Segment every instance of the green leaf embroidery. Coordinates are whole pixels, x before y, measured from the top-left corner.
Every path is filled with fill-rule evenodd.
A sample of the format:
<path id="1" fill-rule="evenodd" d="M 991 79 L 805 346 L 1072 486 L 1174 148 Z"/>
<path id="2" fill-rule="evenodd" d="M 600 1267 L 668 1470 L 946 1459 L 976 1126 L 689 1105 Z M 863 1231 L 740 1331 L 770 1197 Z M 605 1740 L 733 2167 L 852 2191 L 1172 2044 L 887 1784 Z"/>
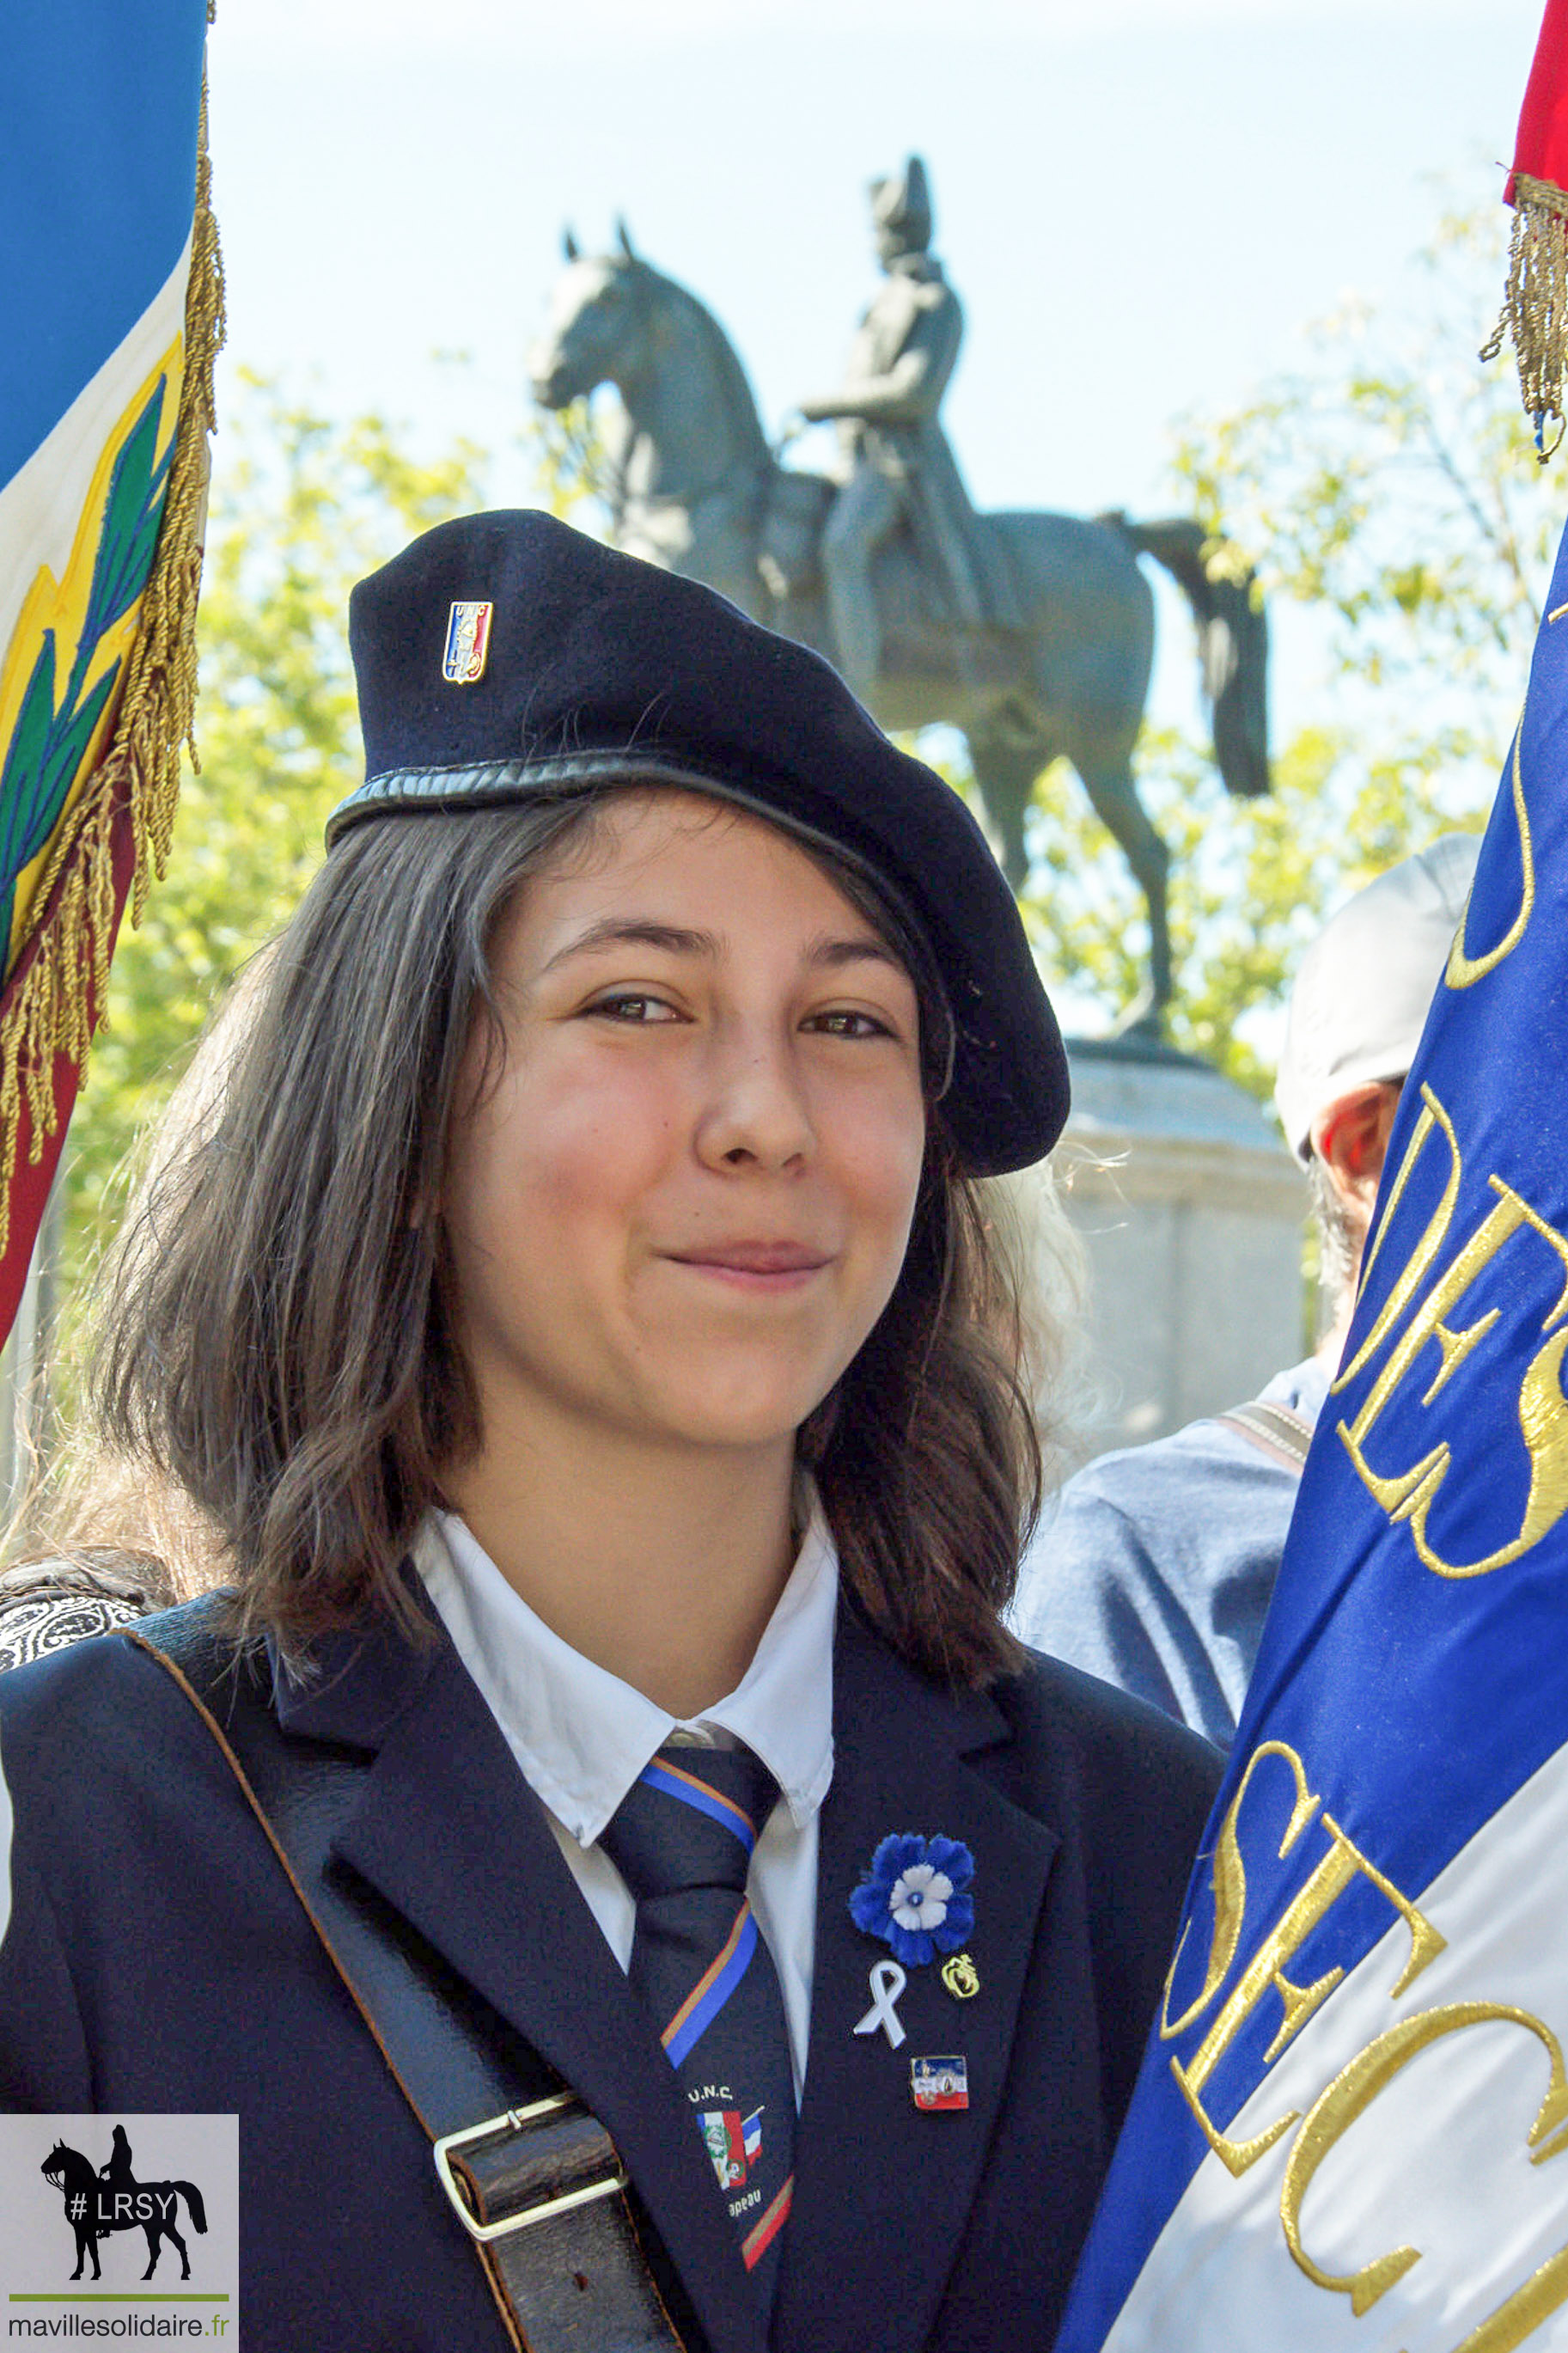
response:
<path id="1" fill-rule="evenodd" d="M 46 629 L 0 774 L 0 953 L 8 944 L 18 878 L 47 844 L 58 823 L 121 670 L 116 659 L 89 690 L 87 680 L 103 638 L 131 609 L 144 588 L 155 549 L 173 455 L 173 440 L 160 460 L 156 445 L 167 380 L 162 376 L 132 425 L 116 458 L 104 506 L 84 621 L 63 694 L 56 707 L 56 632 Z"/>

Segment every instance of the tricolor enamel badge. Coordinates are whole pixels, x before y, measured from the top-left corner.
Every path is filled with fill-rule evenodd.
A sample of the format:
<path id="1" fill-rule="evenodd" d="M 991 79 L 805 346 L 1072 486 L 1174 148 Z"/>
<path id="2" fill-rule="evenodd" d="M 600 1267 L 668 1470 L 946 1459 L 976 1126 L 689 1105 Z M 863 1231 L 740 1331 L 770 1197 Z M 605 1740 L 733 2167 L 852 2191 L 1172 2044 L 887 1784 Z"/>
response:
<path id="1" fill-rule="evenodd" d="M 461 686 L 477 682 L 484 673 L 494 607 L 489 601 L 461 601 L 451 604 L 442 669 L 446 681 Z"/>
<path id="2" fill-rule="evenodd" d="M 957 2054 L 910 2060 L 912 2098 L 916 2107 L 923 2111 L 963 2110 L 968 2107 L 967 2067 L 965 2058 Z"/>

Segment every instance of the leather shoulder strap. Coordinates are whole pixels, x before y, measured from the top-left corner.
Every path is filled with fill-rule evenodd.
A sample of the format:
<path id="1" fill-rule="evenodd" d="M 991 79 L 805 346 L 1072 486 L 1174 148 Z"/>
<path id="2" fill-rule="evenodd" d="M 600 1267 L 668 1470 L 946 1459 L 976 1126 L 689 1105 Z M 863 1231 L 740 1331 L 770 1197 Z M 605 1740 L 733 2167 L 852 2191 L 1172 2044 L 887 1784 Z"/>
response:
<path id="1" fill-rule="evenodd" d="M 1236 1430 L 1261 1451 L 1299 1476 L 1305 1464 L 1314 1426 L 1285 1407 L 1260 1399 L 1237 1406 L 1214 1418 L 1222 1425 Z"/>
<path id="2" fill-rule="evenodd" d="M 223 1637 L 208 1603 L 198 1601 L 162 1614 L 126 1634 L 169 1674 L 199 1716 L 228 1766 L 326 1954 L 432 2146 L 438 2174 L 479 2256 L 511 2346 L 528 2353 L 686 2353 L 638 2240 L 620 2158 L 605 2129 L 522 2039 L 353 1874 L 332 1862 L 333 1836 L 357 1799 L 365 1766 L 353 1753 L 290 1740 L 278 1725 L 264 1670 Z"/>

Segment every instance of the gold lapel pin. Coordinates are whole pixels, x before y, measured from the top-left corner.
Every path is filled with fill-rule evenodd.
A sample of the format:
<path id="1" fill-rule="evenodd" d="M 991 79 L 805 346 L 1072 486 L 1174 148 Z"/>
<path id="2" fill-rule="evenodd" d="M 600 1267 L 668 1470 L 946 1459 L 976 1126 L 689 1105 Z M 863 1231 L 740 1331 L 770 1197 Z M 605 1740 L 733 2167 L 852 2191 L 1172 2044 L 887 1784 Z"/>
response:
<path id="1" fill-rule="evenodd" d="M 956 2000 L 966 2000 L 974 1997 L 980 1991 L 980 1978 L 973 1960 L 968 1951 L 961 1951 L 949 1958 L 942 1966 L 940 1973 L 942 1981 L 947 1992 Z"/>

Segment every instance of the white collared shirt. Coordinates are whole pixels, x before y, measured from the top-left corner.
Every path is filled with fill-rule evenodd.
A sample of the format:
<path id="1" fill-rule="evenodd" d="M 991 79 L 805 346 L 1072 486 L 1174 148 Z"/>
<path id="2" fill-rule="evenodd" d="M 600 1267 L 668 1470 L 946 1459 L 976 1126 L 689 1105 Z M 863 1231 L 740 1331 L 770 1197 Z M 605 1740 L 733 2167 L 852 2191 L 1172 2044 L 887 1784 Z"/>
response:
<path id="1" fill-rule="evenodd" d="M 791 1574 L 740 1685 L 700 1717 L 684 1723 L 562 1641 L 508 1583 L 459 1516 L 433 1511 L 415 1541 L 414 1558 L 435 1609 L 545 1811 L 574 1877 L 623 1971 L 629 1964 L 635 1921 L 635 1900 L 596 1840 L 658 1746 L 674 1737 L 707 1746 L 743 1743 L 762 1759 L 779 1783 L 782 1798 L 757 1840 L 747 1883 L 753 1911 L 778 1971 L 789 2030 L 797 2100 L 804 2086 L 814 1960 L 818 1812 L 832 1777 L 832 1653 L 837 1588 L 837 1555 L 815 1492 L 805 1532 Z"/>

